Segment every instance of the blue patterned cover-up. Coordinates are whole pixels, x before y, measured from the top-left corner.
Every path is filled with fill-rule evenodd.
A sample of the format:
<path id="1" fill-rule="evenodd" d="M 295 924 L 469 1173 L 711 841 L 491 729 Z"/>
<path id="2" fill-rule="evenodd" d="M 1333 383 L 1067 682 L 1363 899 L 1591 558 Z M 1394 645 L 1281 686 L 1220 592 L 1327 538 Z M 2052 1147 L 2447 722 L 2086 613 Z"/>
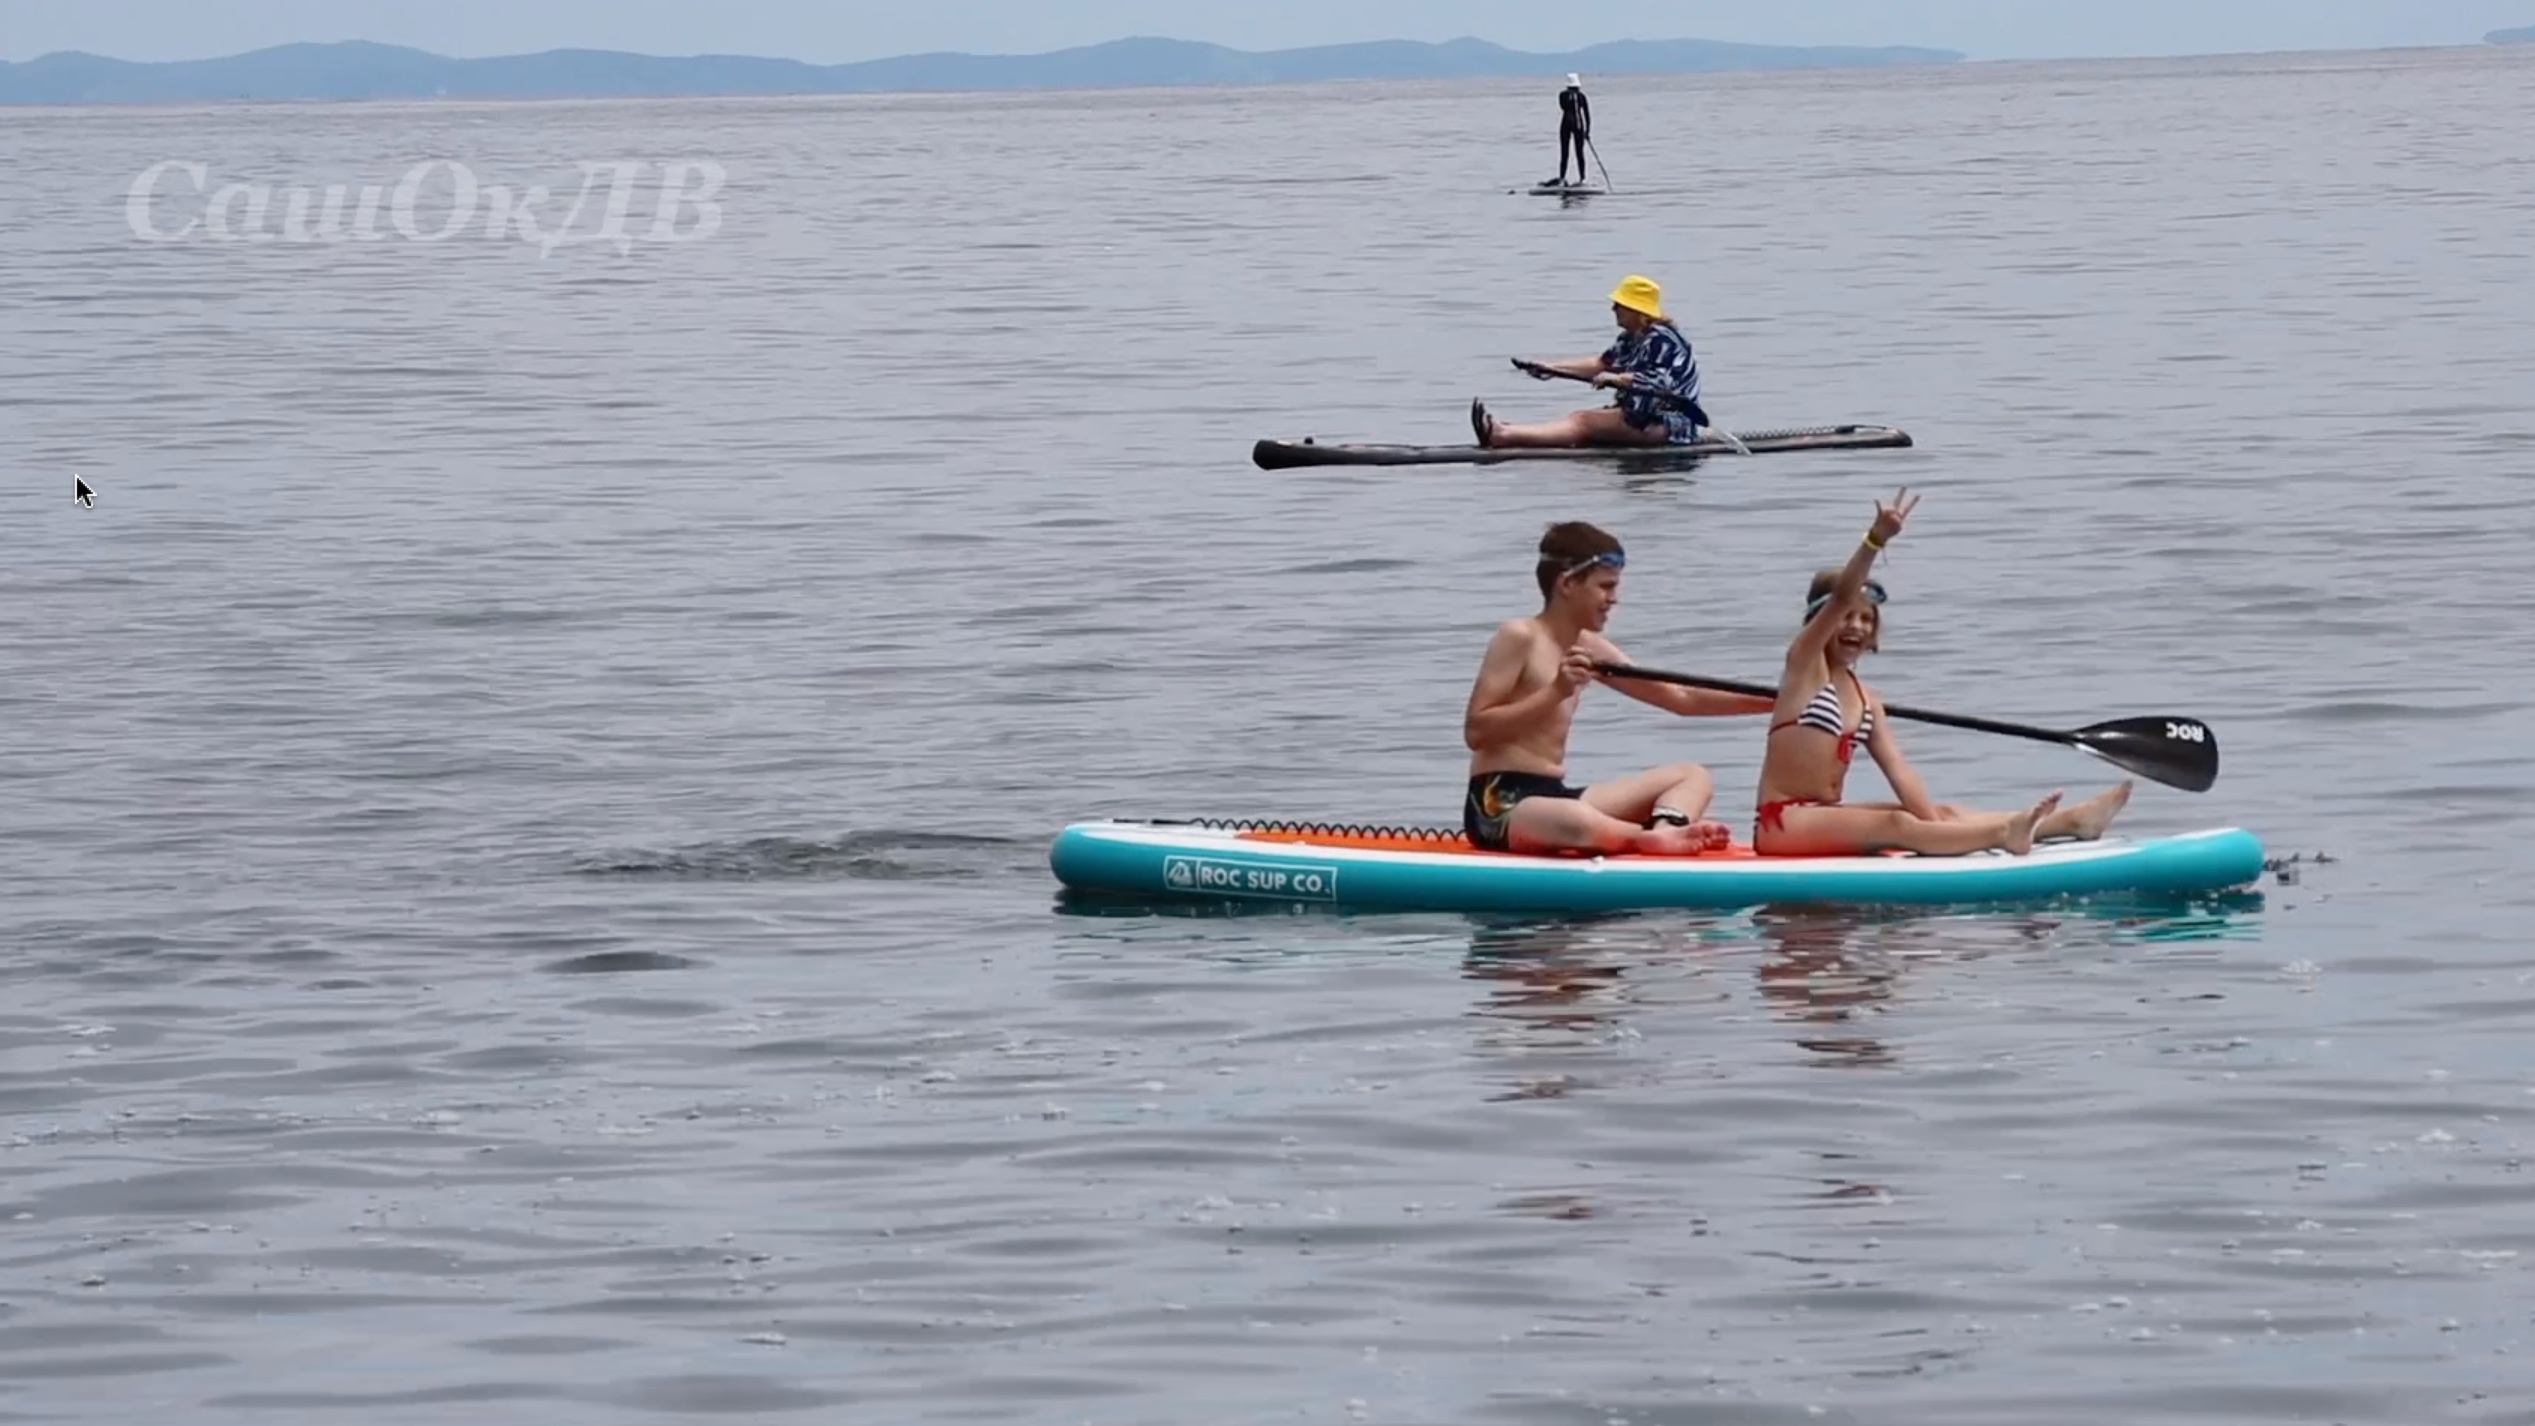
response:
<path id="1" fill-rule="evenodd" d="M 1689 340 L 1666 323 L 1650 323 L 1641 335 L 1633 336 L 1624 331 L 1601 356 L 1609 370 L 1631 373 L 1640 381 L 1686 399 L 1691 405 L 1687 410 L 1644 394 L 1618 392 L 1618 403 L 1625 419 L 1632 428 L 1643 429 L 1661 420 L 1670 444 L 1695 442 L 1700 427 L 1712 424 L 1699 406 L 1700 376 Z"/>

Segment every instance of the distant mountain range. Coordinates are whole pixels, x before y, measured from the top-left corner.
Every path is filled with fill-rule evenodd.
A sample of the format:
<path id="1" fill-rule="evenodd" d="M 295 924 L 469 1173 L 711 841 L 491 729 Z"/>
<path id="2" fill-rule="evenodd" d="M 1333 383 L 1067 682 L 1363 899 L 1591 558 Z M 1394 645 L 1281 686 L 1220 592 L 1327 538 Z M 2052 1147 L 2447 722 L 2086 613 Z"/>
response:
<path id="1" fill-rule="evenodd" d="M 0 104 L 47 104 L 396 99 L 742 95 L 1258 84 L 1350 79 L 1420 79 L 1638 73 L 1955 63 L 1967 57 L 1959 52 L 1919 48 L 1772 47 L 1690 39 L 1602 44 L 1564 54 L 1523 53 L 1471 38 L 1437 43 L 1390 41 L 1259 52 L 1170 39 L 1134 38 L 1043 54 L 1016 56 L 933 53 L 830 66 L 743 56 L 659 57 L 611 51 L 573 49 L 469 60 L 377 43 L 292 44 L 209 60 L 140 63 L 69 51 L 0 66 Z"/>
<path id="2" fill-rule="evenodd" d="M 2487 43 L 2504 45 L 2513 44 L 2535 44 L 2535 25 L 2523 28 L 2505 29 L 2491 32 L 2485 38 Z"/>

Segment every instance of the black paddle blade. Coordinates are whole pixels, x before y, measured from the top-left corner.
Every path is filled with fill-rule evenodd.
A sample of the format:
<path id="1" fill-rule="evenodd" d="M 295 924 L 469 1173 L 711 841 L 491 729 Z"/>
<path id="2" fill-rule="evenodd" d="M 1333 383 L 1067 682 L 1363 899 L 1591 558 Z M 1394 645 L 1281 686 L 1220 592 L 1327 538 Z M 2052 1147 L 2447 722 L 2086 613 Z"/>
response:
<path id="1" fill-rule="evenodd" d="M 2187 791 L 2202 792 L 2214 785 L 2220 765 L 2216 735 L 2200 720 L 2177 717 L 2139 717 L 2094 724 L 2068 735 L 2071 743 L 2146 778 Z"/>

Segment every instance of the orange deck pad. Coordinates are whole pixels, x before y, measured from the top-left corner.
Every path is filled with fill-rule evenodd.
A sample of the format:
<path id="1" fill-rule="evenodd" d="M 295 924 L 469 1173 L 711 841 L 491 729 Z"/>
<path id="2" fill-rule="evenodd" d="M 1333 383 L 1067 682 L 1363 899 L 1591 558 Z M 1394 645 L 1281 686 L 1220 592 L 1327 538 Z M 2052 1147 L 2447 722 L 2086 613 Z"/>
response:
<path id="1" fill-rule="evenodd" d="M 1461 832 L 1422 834 L 1404 830 L 1383 832 L 1371 831 L 1247 830 L 1237 834 L 1242 840 L 1291 845 L 1302 845 L 1370 851 L 1468 855 L 1479 858 L 1506 854 L 1477 850 Z M 1753 859 L 1757 855 L 1747 843 L 1736 841 L 1723 850 L 1682 857 L 1642 858 L 1648 860 L 1683 861 L 1723 861 Z"/>

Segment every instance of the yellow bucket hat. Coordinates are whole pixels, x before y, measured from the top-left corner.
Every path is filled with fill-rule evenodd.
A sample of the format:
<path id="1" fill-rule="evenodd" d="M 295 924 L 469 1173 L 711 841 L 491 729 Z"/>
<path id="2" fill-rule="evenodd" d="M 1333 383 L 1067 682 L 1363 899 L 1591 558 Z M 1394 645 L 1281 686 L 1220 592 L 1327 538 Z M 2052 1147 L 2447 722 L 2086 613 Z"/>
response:
<path id="1" fill-rule="evenodd" d="M 1629 274 L 1610 295 L 1610 300 L 1616 304 L 1655 318 L 1662 318 L 1661 289 L 1656 282 L 1643 276 Z"/>

